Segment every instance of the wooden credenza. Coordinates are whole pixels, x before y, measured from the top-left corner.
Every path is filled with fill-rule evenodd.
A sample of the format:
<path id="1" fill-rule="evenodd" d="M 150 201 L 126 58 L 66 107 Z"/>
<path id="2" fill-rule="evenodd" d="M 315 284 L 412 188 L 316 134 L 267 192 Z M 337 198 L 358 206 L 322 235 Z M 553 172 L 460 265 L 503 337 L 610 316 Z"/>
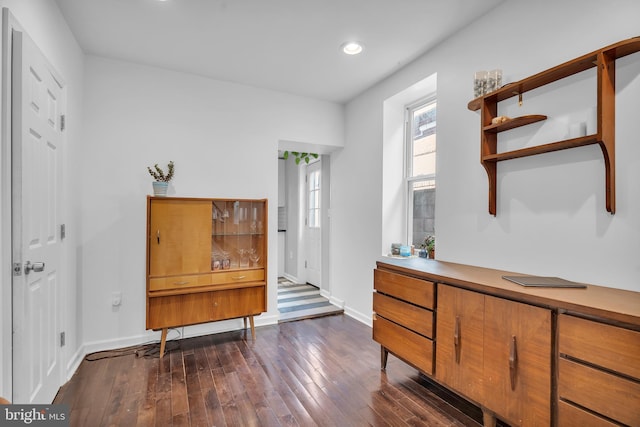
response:
<path id="1" fill-rule="evenodd" d="M 423 259 L 399 259 L 386 257 L 379 260 L 374 271 L 373 338 L 381 344 L 382 369 L 386 368 L 387 353 L 391 353 L 413 366 L 434 380 L 479 406 L 484 413 L 484 425 L 495 425 L 497 418 L 513 426 L 594 426 L 621 425 L 640 426 L 640 293 L 589 285 L 585 289 L 526 288 L 505 280 L 501 276 L 515 273 Z"/>
<path id="2" fill-rule="evenodd" d="M 164 354 L 167 332 L 171 328 L 229 319 L 244 318 L 245 324 L 250 321 L 251 333 L 255 336 L 253 316 L 266 312 L 267 200 L 242 200 L 154 197 L 148 196 L 147 201 L 147 268 L 146 301 L 146 329 L 162 330 L 160 356 Z"/>

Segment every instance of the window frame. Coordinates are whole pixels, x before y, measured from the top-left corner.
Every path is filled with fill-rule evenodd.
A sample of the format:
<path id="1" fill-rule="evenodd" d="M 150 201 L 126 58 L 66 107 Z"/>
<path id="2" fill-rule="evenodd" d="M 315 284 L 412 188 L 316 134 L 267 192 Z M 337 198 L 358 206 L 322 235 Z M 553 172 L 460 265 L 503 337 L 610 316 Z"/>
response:
<path id="1" fill-rule="evenodd" d="M 418 110 L 435 102 L 436 114 L 437 116 L 437 95 L 434 93 L 417 100 L 409 104 L 405 105 L 404 148 L 404 168 L 405 203 L 406 239 L 409 245 L 413 244 L 413 222 L 414 218 L 413 214 L 414 198 L 414 187 L 417 182 L 426 181 L 424 182 L 433 181 L 433 188 L 437 188 L 437 164 L 436 167 L 436 173 L 413 175 L 413 158 L 414 144 L 413 113 Z M 435 133 L 437 142 L 437 118 L 436 120 Z"/>

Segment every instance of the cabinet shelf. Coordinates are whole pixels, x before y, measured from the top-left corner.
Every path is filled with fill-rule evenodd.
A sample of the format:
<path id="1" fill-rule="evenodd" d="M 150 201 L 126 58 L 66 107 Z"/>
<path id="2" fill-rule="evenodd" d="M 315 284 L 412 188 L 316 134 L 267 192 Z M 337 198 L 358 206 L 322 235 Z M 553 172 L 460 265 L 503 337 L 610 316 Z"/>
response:
<path id="1" fill-rule="evenodd" d="M 556 151 L 595 144 L 599 142 L 596 135 L 589 135 L 582 137 L 576 138 L 550 143 L 511 151 L 482 156 L 482 162 L 495 162 L 525 157 Z"/>
<path id="2" fill-rule="evenodd" d="M 468 104 L 468 110 L 481 112 L 481 162 L 487 173 L 489 184 L 489 213 L 496 216 L 497 178 L 496 162 L 599 143 L 603 154 L 605 169 L 605 192 L 606 208 L 611 214 L 615 214 L 615 60 L 640 51 L 640 37 L 634 37 L 608 46 L 516 82 L 506 85 L 495 91 L 472 100 Z M 492 119 L 497 118 L 498 103 L 505 100 L 554 82 L 595 67 L 597 74 L 597 130 L 595 134 L 507 152 L 499 153 L 497 149 L 497 133 L 545 120 L 547 116 L 539 115 L 521 116 L 499 124 L 492 124 Z"/>
<path id="3" fill-rule="evenodd" d="M 526 115 L 514 118 L 513 118 L 501 123 L 493 124 L 484 127 L 482 131 L 488 132 L 497 133 L 509 130 L 541 121 L 547 120 L 547 115 Z"/>
<path id="4" fill-rule="evenodd" d="M 468 109 L 472 111 L 480 110 L 483 102 L 499 102 L 546 85 L 597 66 L 600 55 L 607 56 L 611 61 L 640 51 L 640 36 L 621 41 L 564 63 L 519 81 L 504 85 L 499 89 L 483 96 L 474 99 L 468 103 Z"/>

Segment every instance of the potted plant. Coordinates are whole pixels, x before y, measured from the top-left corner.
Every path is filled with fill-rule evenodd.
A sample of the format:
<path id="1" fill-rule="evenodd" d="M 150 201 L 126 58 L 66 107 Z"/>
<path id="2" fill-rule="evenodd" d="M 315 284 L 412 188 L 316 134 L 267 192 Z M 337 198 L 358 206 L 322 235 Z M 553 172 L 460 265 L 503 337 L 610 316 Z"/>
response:
<path id="1" fill-rule="evenodd" d="M 174 176 L 174 165 L 173 161 L 170 161 L 167 166 L 167 173 L 165 174 L 163 170 L 156 163 L 153 168 L 147 167 L 149 174 L 156 180 L 152 183 L 154 191 L 154 196 L 164 197 L 167 193 L 168 184 Z"/>
<path id="2" fill-rule="evenodd" d="M 430 235 L 429 235 L 425 237 L 425 239 L 422 248 L 426 249 L 429 258 L 431 259 L 435 259 L 435 237 Z"/>

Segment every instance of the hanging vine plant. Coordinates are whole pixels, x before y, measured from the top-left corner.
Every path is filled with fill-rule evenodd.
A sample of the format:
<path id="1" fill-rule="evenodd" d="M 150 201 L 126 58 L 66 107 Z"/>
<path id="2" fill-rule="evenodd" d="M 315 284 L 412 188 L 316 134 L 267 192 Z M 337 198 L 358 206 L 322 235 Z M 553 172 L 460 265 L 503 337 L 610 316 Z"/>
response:
<path id="1" fill-rule="evenodd" d="M 299 165 L 301 161 L 304 161 L 308 165 L 311 160 L 311 158 L 316 159 L 320 156 L 316 153 L 309 153 L 289 151 L 285 151 L 283 155 L 284 159 L 288 159 L 291 154 L 294 158 L 296 164 Z"/>

